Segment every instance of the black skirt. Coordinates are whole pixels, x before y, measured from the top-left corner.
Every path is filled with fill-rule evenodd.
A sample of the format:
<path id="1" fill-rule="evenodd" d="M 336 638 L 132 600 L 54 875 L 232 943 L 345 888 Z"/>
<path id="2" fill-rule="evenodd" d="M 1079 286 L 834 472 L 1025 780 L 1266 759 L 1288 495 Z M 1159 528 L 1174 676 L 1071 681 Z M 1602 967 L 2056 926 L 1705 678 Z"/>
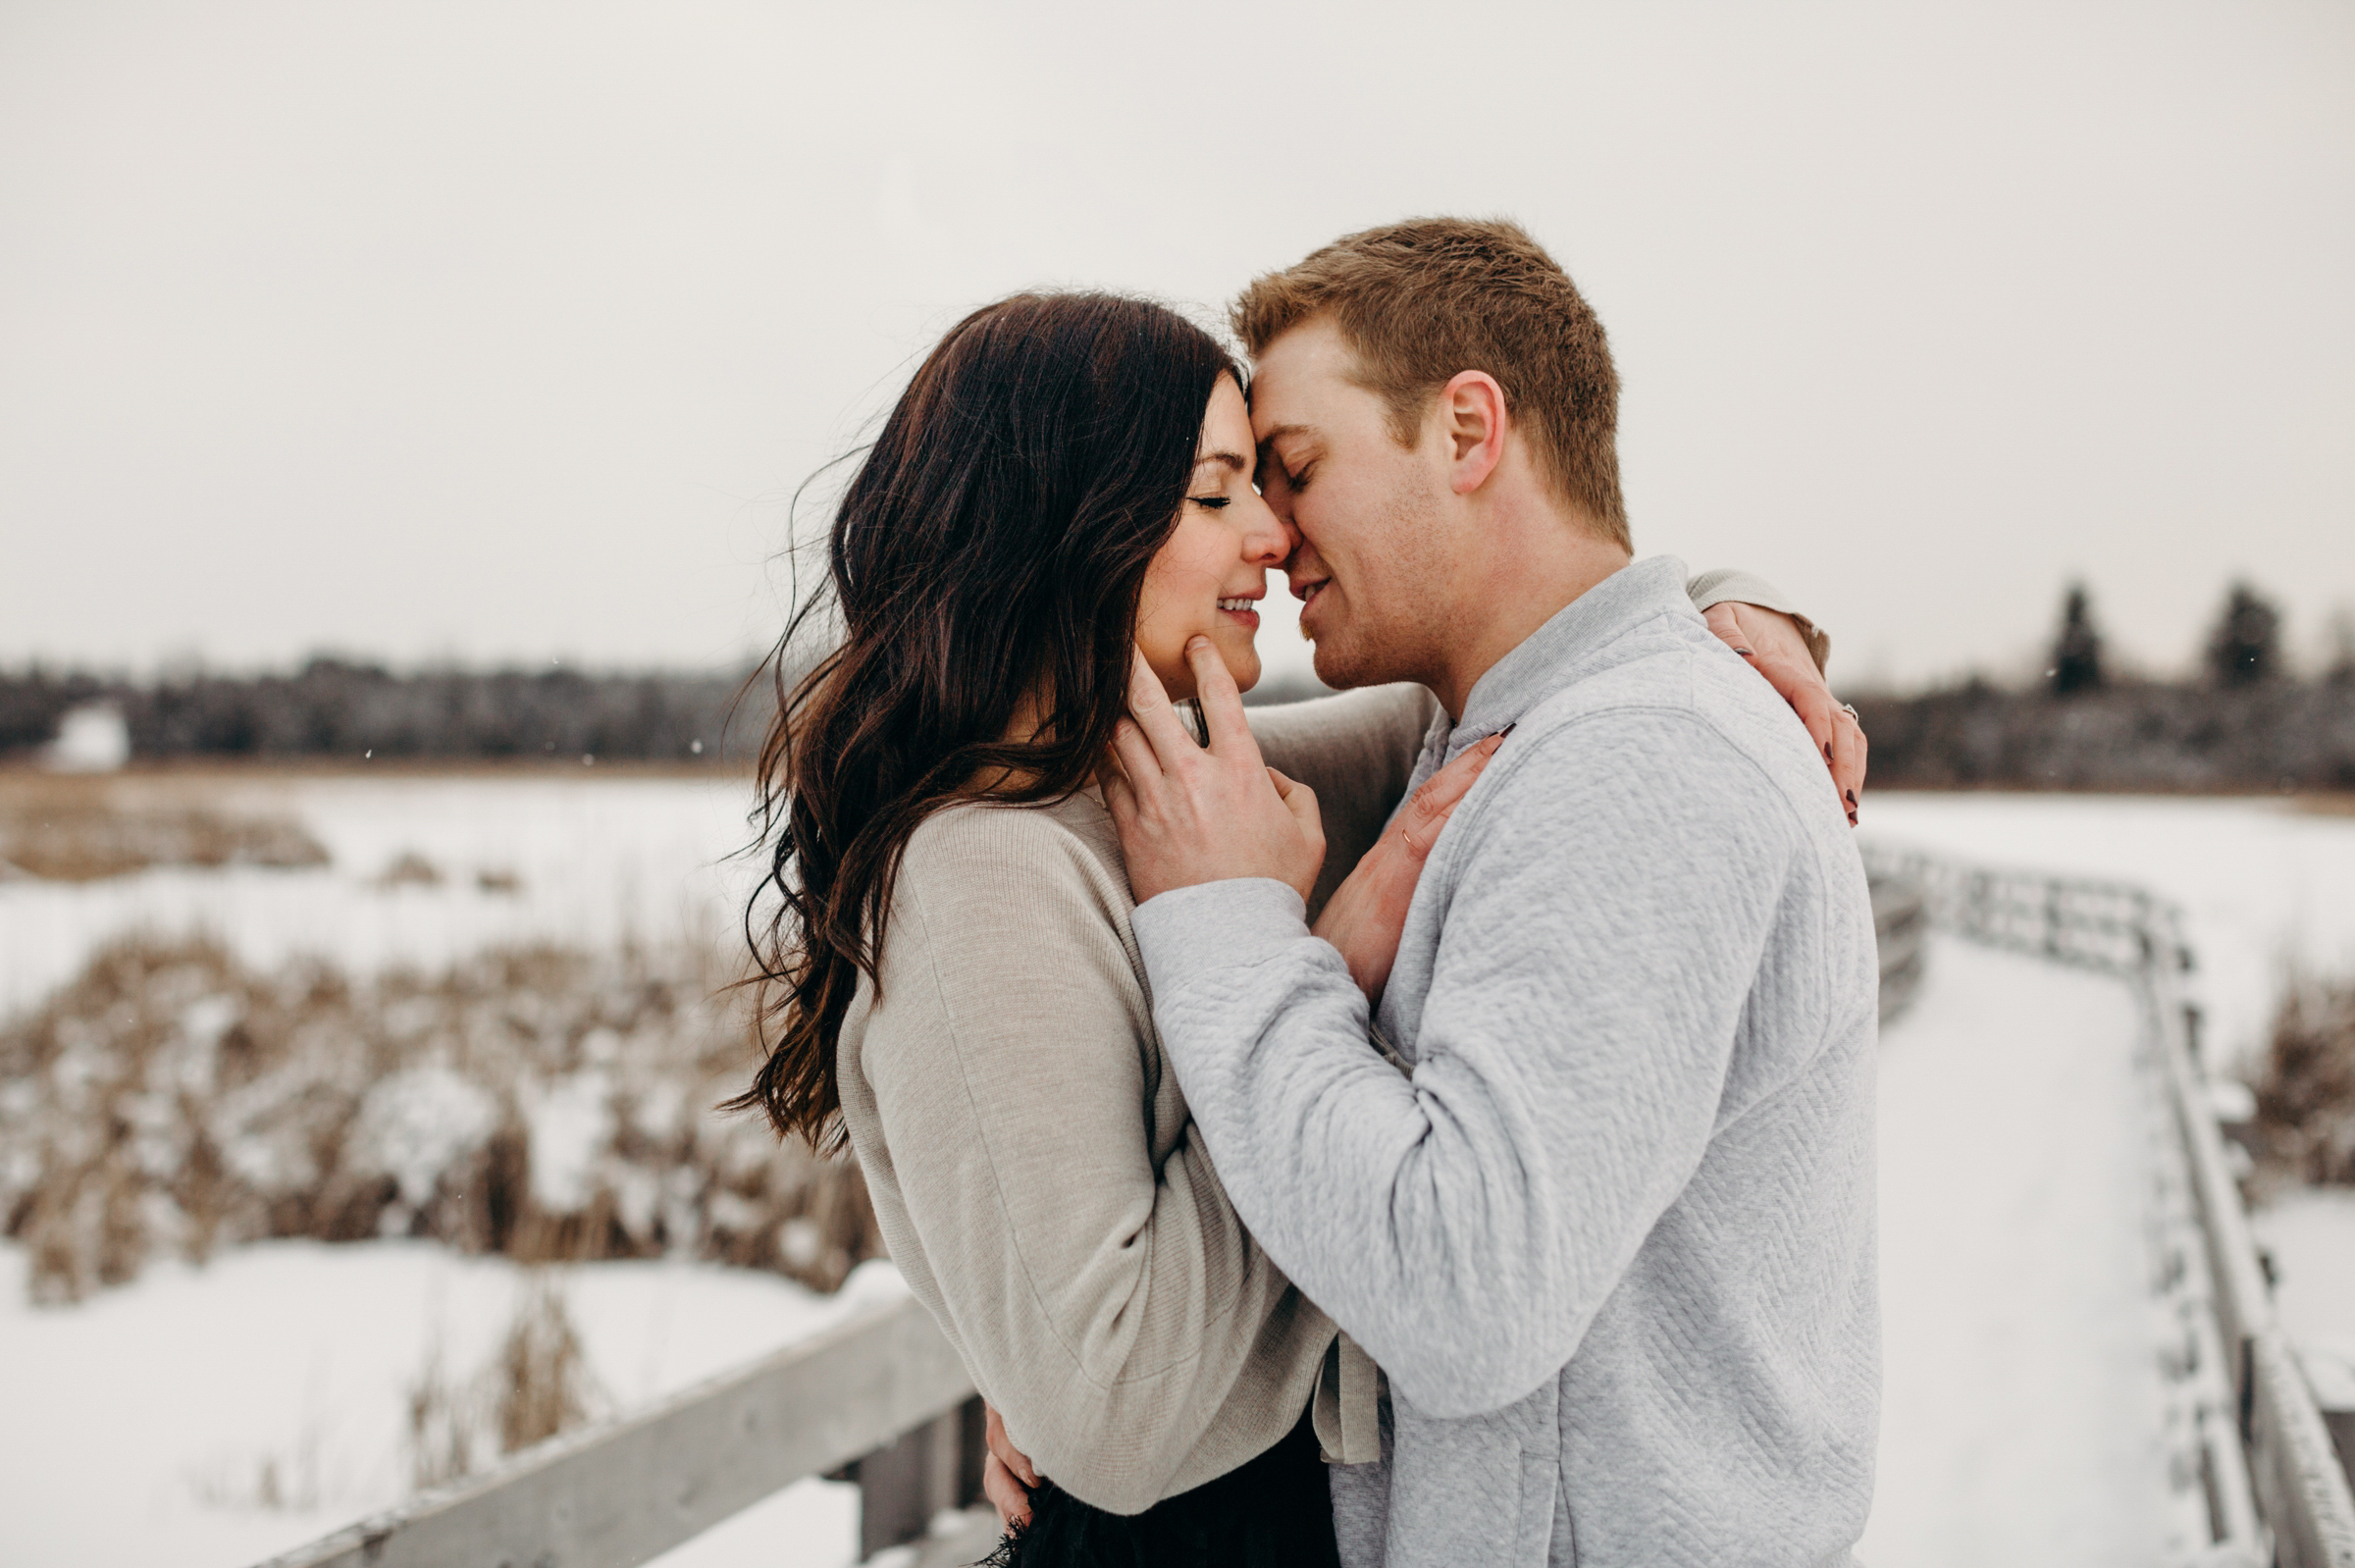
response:
<path id="1" fill-rule="evenodd" d="M 1135 1515 L 1117 1515 L 1085 1503 L 1045 1481 L 1031 1494 L 1031 1522 L 987 1560 L 987 1568 L 1338 1568 L 1327 1473 L 1310 1422 L 1305 1417 L 1283 1440 L 1239 1468 Z"/>

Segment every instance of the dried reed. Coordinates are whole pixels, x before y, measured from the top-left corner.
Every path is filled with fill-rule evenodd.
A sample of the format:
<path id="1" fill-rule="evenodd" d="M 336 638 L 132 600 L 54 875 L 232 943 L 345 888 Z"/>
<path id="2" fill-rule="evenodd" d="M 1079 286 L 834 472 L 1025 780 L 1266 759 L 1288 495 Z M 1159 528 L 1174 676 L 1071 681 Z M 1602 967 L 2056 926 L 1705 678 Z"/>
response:
<path id="1" fill-rule="evenodd" d="M 232 865 L 296 868 L 328 864 L 328 852 L 291 817 L 227 811 L 160 799 L 109 779 L 56 778 L 11 773 L 0 790 L 0 862 L 21 873 L 48 880 L 90 881 L 161 866 L 215 868 Z"/>
<path id="2" fill-rule="evenodd" d="M 2272 1174 L 2291 1181 L 2355 1185 L 2355 977 L 2330 980 L 2298 974 L 2291 979 L 2276 1017 L 2270 1046 L 2256 1089 L 2258 1137 Z"/>
<path id="3" fill-rule="evenodd" d="M 0 1225 L 28 1251 L 33 1298 L 58 1303 L 131 1278 L 157 1253 L 200 1259 L 218 1246 L 278 1235 L 340 1240 L 408 1234 L 535 1263 L 681 1254 L 781 1273 L 827 1290 L 880 1245 L 855 1165 L 778 1144 L 762 1124 L 710 1110 L 750 1074 L 747 1024 L 706 961 L 689 953 L 598 955 L 545 948 L 485 953 L 444 974 L 394 973 L 364 983 L 315 962 L 258 973 L 213 942 L 130 939 L 104 948 L 38 1011 L 0 1027 Z"/>

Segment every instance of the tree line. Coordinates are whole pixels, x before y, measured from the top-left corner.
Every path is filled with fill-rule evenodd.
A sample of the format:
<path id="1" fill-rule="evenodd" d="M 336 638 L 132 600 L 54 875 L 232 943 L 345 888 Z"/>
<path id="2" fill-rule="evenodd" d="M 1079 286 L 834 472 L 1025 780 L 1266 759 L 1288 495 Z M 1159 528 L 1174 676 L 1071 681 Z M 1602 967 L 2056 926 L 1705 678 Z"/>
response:
<path id="1" fill-rule="evenodd" d="M 1870 739 L 1872 783 L 1885 786 L 2170 790 L 2355 790 L 2355 635 L 2322 676 L 2300 679 L 2284 659 L 2280 609 L 2249 584 L 2233 584 L 2207 635 L 2198 676 L 2162 682 L 2120 671 L 2108 653 L 2089 592 L 2077 585 L 2066 593 L 2041 680 L 2020 688 L 1978 678 L 1918 694 L 1858 696 L 1855 701 Z M 318 657 L 291 674 L 175 676 L 144 683 L 38 668 L 0 675 L 0 756 L 28 756 L 51 741 L 67 711 L 98 703 L 122 713 L 135 758 L 507 759 L 550 758 L 740 764 L 755 755 L 774 710 L 771 683 L 748 674 L 595 674 L 559 667 L 541 670 L 394 672 L 381 665 Z M 1289 701 L 1321 693 L 1312 678 L 1265 682 L 1252 702 Z"/>
<path id="2" fill-rule="evenodd" d="M 2041 680 L 2023 688 L 2005 688 L 1980 677 L 1914 695 L 1858 697 L 1855 705 L 1869 738 L 1871 782 L 1883 786 L 2171 791 L 2355 791 L 2355 639 L 2344 637 L 2331 666 L 2316 678 L 2300 679 L 2290 668 L 2282 648 L 2283 618 L 2277 606 L 2252 585 L 2232 584 L 2203 645 L 2200 672 L 2189 680 L 2166 682 L 2120 673 L 2109 657 L 2088 591 L 2080 584 L 2067 591 Z"/>
<path id="3" fill-rule="evenodd" d="M 569 669 L 396 673 L 383 666 L 317 657 L 293 673 L 241 676 L 195 674 L 144 683 L 34 669 L 0 675 L 0 755 L 28 753 L 49 743 L 67 712 L 98 703 L 121 712 L 137 758 L 510 759 L 540 758 L 708 763 L 743 760 L 756 753 L 774 706 L 768 684 L 738 674 L 592 674 Z"/>
<path id="4" fill-rule="evenodd" d="M 94 705 L 109 706 L 124 716 L 133 758 L 288 759 L 336 758 L 437 760 L 559 759 L 745 763 L 756 756 L 775 710 L 774 685 L 766 668 L 734 674 L 681 673 L 594 674 L 570 669 L 395 672 L 382 665 L 318 656 L 291 674 L 237 676 L 196 673 L 142 683 L 80 672 L 0 671 L 0 758 L 29 757 L 53 741 L 67 712 Z M 1245 699 L 1256 703 L 1294 701 L 1326 692 L 1311 676 L 1273 677 Z"/>

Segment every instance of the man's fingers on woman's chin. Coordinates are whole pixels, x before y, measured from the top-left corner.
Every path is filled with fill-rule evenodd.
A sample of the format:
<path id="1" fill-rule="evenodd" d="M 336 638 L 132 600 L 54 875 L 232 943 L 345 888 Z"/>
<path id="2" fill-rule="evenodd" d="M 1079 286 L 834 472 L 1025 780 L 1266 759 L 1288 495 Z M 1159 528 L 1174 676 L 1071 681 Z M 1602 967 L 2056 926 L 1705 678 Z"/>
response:
<path id="1" fill-rule="evenodd" d="M 1239 697 L 1232 675 L 1209 638 L 1197 636 L 1186 644 L 1184 655 L 1195 676 L 1198 696 L 1206 703 L 1215 698 Z"/>
<path id="2" fill-rule="evenodd" d="M 1124 777 L 1123 786 L 1132 792 L 1140 782 L 1158 778 L 1160 771 L 1159 757 L 1142 727 L 1131 718 L 1117 721 L 1113 736 L 1113 752 Z"/>
<path id="3" fill-rule="evenodd" d="M 1132 659 L 1130 681 L 1131 707 L 1146 707 L 1157 702 L 1167 702 L 1167 693 L 1140 648 L 1132 648 Z"/>

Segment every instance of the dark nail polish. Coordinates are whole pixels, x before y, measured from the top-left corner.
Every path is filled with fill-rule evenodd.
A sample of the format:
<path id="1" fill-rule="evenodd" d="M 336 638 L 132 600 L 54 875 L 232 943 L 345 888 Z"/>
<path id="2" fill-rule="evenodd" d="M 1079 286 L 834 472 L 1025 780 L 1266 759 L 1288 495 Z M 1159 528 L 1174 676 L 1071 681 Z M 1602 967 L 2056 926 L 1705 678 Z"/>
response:
<path id="1" fill-rule="evenodd" d="M 1828 742 L 1824 746 L 1824 755 L 1828 762 L 1834 758 L 1834 753 L 1832 744 Z"/>
<path id="2" fill-rule="evenodd" d="M 1853 790 L 1846 792 L 1846 799 L 1851 808 L 1856 808 L 1858 804 L 1857 796 Z"/>

